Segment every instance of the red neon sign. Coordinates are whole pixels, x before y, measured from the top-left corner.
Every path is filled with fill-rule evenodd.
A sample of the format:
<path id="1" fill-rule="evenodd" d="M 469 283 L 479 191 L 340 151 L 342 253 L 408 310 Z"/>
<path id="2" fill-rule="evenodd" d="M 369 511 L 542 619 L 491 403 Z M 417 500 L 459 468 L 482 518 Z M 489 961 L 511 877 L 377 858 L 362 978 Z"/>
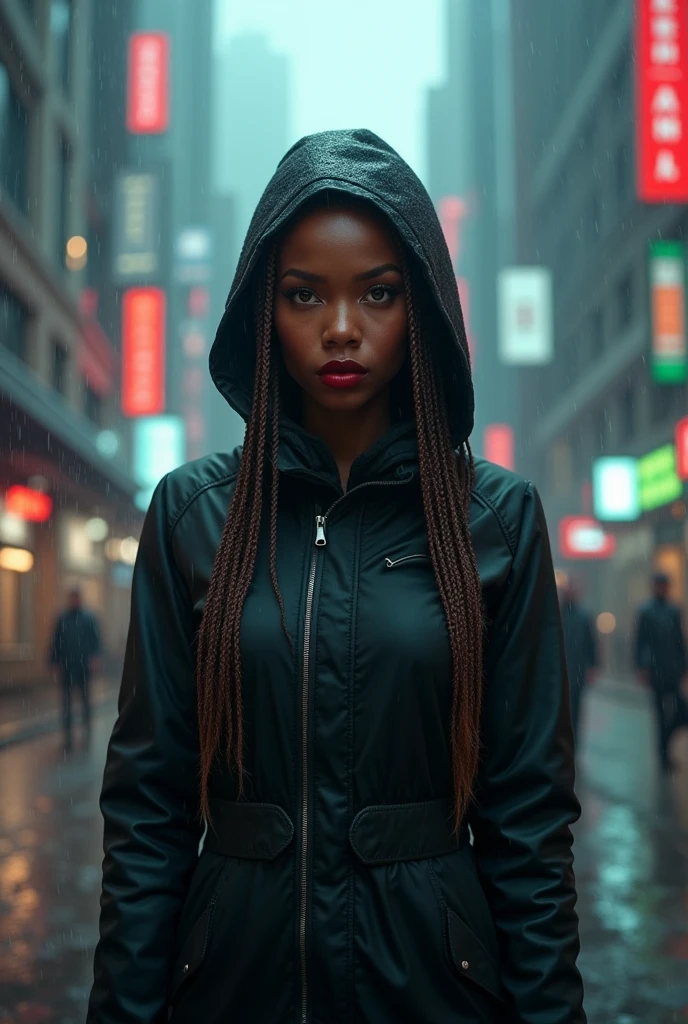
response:
<path id="1" fill-rule="evenodd" d="M 53 506 L 52 498 L 44 493 L 25 486 L 16 485 L 9 488 L 6 493 L 5 500 L 5 511 L 27 522 L 43 523 L 49 520 L 52 514 Z"/>
<path id="2" fill-rule="evenodd" d="M 486 459 L 506 469 L 513 470 L 515 465 L 514 452 L 514 433 L 512 427 L 504 424 L 493 424 L 485 428 L 484 437 L 484 455 Z"/>
<path id="3" fill-rule="evenodd" d="M 681 419 L 676 425 L 675 432 L 675 439 L 677 470 L 677 474 L 681 480 L 688 480 L 688 417 Z"/>
<path id="4" fill-rule="evenodd" d="M 169 37 L 164 33 L 135 33 L 129 39 L 129 54 L 127 108 L 127 130 L 134 134 L 157 134 L 165 132 L 169 125 Z"/>
<path id="5" fill-rule="evenodd" d="M 161 414 L 165 409 L 165 329 L 166 295 L 160 288 L 131 288 L 124 292 L 123 305 L 122 383 L 122 413 L 130 417 Z"/>
<path id="6" fill-rule="evenodd" d="M 688 10 L 685 0 L 636 0 L 636 45 L 637 49 L 636 76 L 636 137 L 638 198 L 647 203 L 686 201 L 688 197 Z"/>
<path id="7" fill-rule="evenodd" d="M 594 518 L 587 516 L 566 516 L 559 523 L 559 542 L 561 557 L 568 559 L 606 559 L 612 557 L 616 549 L 616 538 L 611 534 L 606 532 L 603 528 Z"/>

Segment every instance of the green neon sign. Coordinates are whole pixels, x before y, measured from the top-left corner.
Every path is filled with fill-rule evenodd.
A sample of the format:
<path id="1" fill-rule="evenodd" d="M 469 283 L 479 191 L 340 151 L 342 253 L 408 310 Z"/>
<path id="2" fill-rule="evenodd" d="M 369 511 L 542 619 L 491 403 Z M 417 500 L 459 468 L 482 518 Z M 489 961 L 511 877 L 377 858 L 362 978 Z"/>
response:
<path id="1" fill-rule="evenodd" d="M 658 384 L 676 384 L 685 382 L 688 378 L 688 339 L 686 335 L 686 277 L 684 244 L 680 241 L 662 241 L 652 241 L 649 246 L 649 274 L 651 325 L 651 372 L 653 380 Z"/>
<path id="2" fill-rule="evenodd" d="M 650 511 L 672 502 L 683 496 L 683 485 L 677 474 L 675 445 L 670 443 L 655 450 L 638 460 L 638 481 L 640 506 L 643 511 Z"/>

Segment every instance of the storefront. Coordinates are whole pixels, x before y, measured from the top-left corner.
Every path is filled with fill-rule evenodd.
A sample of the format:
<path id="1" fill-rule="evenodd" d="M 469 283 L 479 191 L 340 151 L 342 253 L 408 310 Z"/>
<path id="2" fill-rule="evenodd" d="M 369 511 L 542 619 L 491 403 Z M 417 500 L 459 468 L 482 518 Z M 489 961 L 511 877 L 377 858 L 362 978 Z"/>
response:
<path id="1" fill-rule="evenodd" d="M 0 663 L 25 660 L 29 656 L 32 632 L 31 623 L 31 612 L 33 601 L 35 555 L 32 524 L 7 510 L 6 502 L 0 498 Z"/>
<path id="2" fill-rule="evenodd" d="M 122 464 L 109 461 L 98 452 L 95 432 L 87 437 L 75 436 L 71 446 L 24 413 L 18 414 L 6 400 L 0 402 L 0 431 L 7 442 L 0 451 L 0 690 L 40 682 L 49 677 L 49 648 L 56 617 L 65 607 L 67 592 L 76 585 L 82 592 L 84 604 L 97 615 L 101 626 L 106 664 L 113 672 L 122 658 L 129 616 L 131 566 L 122 561 L 123 569 L 113 570 L 120 561 L 119 545 L 112 559 L 106 553 L 109 540 L 126 541 L 125 554 L 134 556 L 143 516 L 133 503 L 137 484 L 122 470 Z"/>

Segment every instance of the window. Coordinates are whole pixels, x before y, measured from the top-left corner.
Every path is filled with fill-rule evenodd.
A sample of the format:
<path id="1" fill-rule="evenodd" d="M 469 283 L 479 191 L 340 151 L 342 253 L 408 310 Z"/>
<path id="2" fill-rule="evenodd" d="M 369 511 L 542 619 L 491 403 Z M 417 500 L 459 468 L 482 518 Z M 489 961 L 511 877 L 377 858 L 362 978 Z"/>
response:
<path id="1" fill-rule="evenodd" d="M 602 309 L 598 308 L 591 313 L 590 324 L 590 338 L 591 360 L 592 362 L 603 352 L 605 340 L 604 335 L 604 318 Z"/>
<path id="2" fill-rule="evenodd" d="M 617 288 L 618 327 L 621 330 L 627 329 L 632 322 L 634 317 L 634 299 L 633 276 L 632 272 L 628 272 L 621 280 Z"/>
<path id="3" fill-rule="evenodd" d="M 10 652 L 19 645 L 30 642 L 30 599 L 31 573 L 18 572 L 8 569 L 0 568 L 0 606 L 2 610 L 0 617 L 0 652 Z"/>
<path id="4" fill-rule="evenodd" d="M 71 0 L 52 0 L 50 11 L 50 30 L 56 77 L 65 92 L 69 92 L 71 75 L 72 4 Z"/>
<path id="5" fill-rule="evenodd" d="M 630 442 L 634 439 L 635 433 L 635 394 L 632 384 L 629 383 L 622 391 L 619 398 L 619 408 L 620 438 L 623 444 Z"/>
<path id="6" fill-rule="evenodd" d="M 68 377 L 69 361 L 69 354 L 66 348 L 59 342 L 54 344 L 53 351 L 53 386 L 56 392 L 63 396 L 66 394 Z"/>
<path id="7" fill-rule="evenodd" d="M 605 454 L 608 446 L 610 434 L 610 423 L 608 417 L 606 408 L 599 410 L 594 420 L 593 450 L 600 456 Z"/>
<path id="8" fill-rule="evenodd" d="M 628 198 L 630 190 L 630 171 L 628 151 L 625 141 L 617 145 L 614 162 L 615 190 L 618 204 L 622 206 Z"/>
<path id="9" fill-rule="evenodd" d="M 37 28 L 37 13 L 36 9 L 37 5 L 37 0 L 21 0 L 21 4 L 33 26 Z"/>
<path id="10" fill-rule="evenodd" d="M 27 309 L 14 294 L 0 286 L 0 345 L 7 349 L 20 359 L 26 362 L 26 338 L 29 315 Z"/>
<path id="11" fill-rule="evenodd" d="M 100 396 L 87 384 L 85 386 L 84 411 L 87 417 L 96 425 L 101 425 L 102 415 L 102 401 Z"/>
<path id="12" fill-rule="evenodd" d="M 571 335 L 565 342 L 558 354 L 560 362 L 560 378 L 562 390 L 568 387 L 577 380 L 579 364 L 579 346 L 577 337 Z"/>
<path id="13" fill-rule="evenodd" d="M 62 268 L 65 264 L 66 244 L 68 240 L 68 224 L 70 193 L 70 156 L 68 144 L 64 138 L 60 135 L 58 145 L 58 154 L 54 179 L 56 192 L 55 197 L 56 223 L 56 253 L 58 262 Z"/>
<path id="14" fill-rule="evenodd" d="M 3 198 L 6 193 L 22 213 L 28 213 L 28 200 L 26 183 L 28 175 L 29 120 L 27 110 L 14 89 L 7 68 L 0 62 L 0 191 Z"/>
<path id="15" fill-rule="evenodd" d="M 595 191 L 592 195 L 590 203 L 590 210 L 589 237 L 593 243 L 599 239 L 601 226 L 601 209 L 599 195 Z"/>
<path id="16" fill-rule="evenodd" d="M 612 90 L 617 107 L 625 111 L 632 109 L 631 64 L 631 56 L 629 50 L 625 50 L 618 62 L 614 71 L 612 82 Z"/>
<path id="17" fill-rule="evenodd" d="M 657 425 L 664 422 L 673 423 L 678 418 L 684 414 L 685 391 L 683 385 L 661 385 L 653 384 L 650 389 L 650 415 L 652 424 Z"/>

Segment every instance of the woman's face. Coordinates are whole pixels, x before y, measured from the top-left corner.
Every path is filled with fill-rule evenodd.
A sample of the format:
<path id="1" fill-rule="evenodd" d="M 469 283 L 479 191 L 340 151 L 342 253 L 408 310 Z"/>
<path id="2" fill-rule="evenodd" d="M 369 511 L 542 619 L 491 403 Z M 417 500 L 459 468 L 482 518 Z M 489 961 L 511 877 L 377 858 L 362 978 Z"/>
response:
<path id="1" fill-rule="evenodd" d="M 305 409 L 352 413 L 378 401 L 388 403 L 388 385 L 401 369 L 406 353 L 406 307 L 399 251 L 392 235 L 381 218 L 361 207 L 317 209 L 297 220 L 285 236 L 278 253 L 275 310 L 275 326 L 287 370 L 302 391 Z"/>

